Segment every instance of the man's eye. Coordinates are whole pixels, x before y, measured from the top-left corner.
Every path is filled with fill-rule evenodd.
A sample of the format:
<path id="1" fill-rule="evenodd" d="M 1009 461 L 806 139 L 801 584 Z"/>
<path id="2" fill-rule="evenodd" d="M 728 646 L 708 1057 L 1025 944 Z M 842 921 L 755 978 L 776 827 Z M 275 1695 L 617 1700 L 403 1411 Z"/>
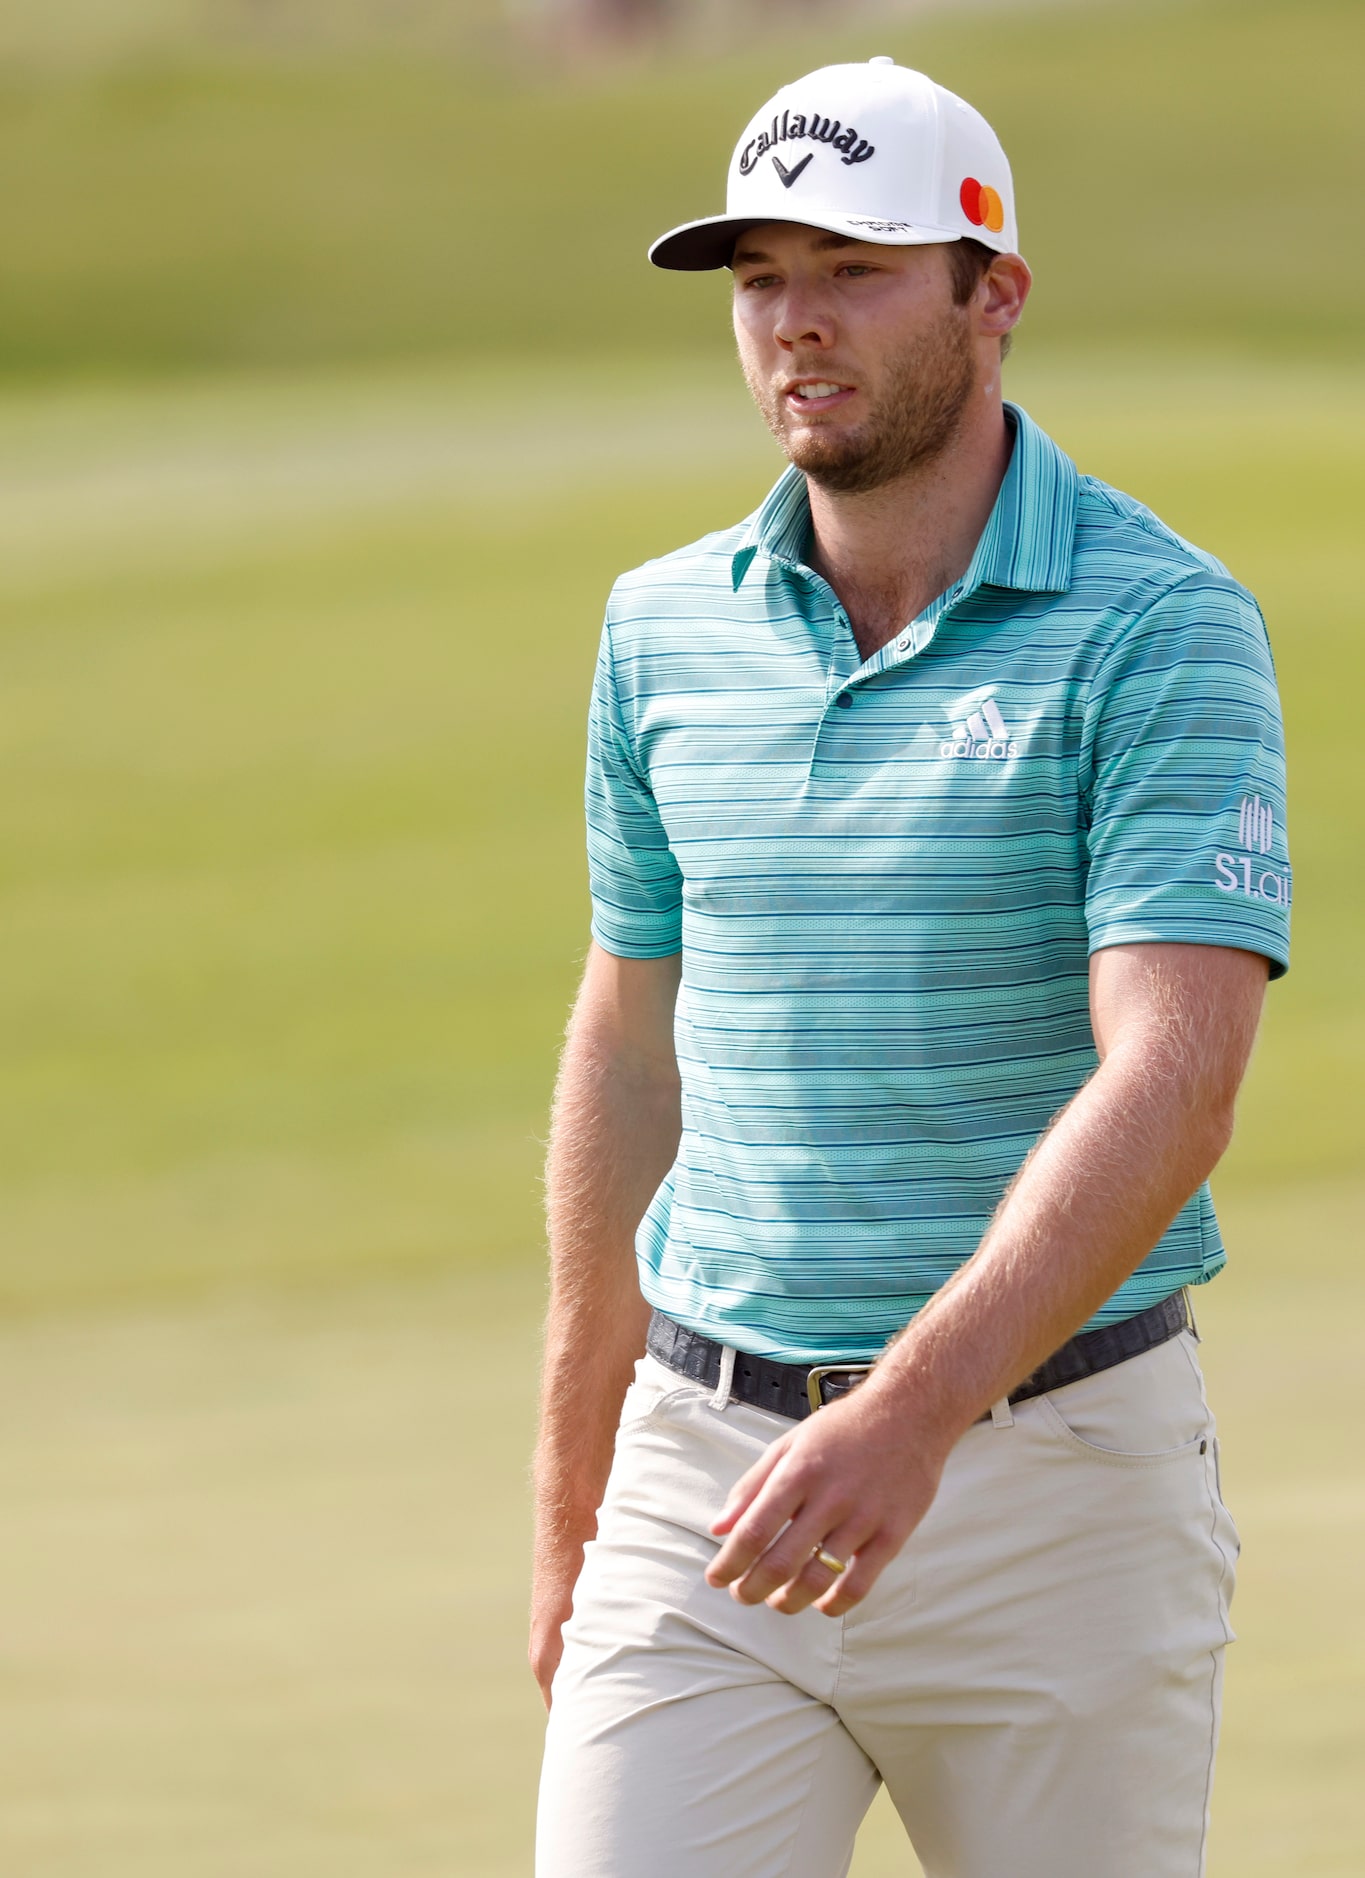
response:
<path id="1" fill-rule="evenodd" d="M 870 264 L 846 264 L 842 270 L 846 274 L 857 276 L 868 275 L 874 271 Z"/>
<path id="2" fill-rule="evenodd" d="M 744 283 L 746 289 L 762 288 L 773 284 L 777 277 L 773 275 L 765 275 L 748 278 Z"/>

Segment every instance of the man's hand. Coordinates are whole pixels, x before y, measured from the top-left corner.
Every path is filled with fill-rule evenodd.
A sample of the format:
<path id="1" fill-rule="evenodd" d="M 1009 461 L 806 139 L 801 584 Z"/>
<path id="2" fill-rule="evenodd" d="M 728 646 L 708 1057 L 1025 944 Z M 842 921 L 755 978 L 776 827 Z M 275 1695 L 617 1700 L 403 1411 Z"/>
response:
<path id="1" fill-rule="evenodd" d="M 729 1536 L 706 1572 L 706 1581 L 748 1604 L 763 1602 L 791 1616 L 812 1605 L 825 1616 L 839 1617 L 863 1600 L 926 1513 L 936 1492 L 948 1447 L 916 1435 L 916 1419 L 882 1378 L 873 1377 L 841 1401 L 828 1405 L 777 1440 L 736 1484 L 712 1532 Z M 838 1575 L 814 1555 L 821 1548 L 848 1566 Z"/>
<path id="2" fill-rule="evenodd" d="M 562 1630 L 571 1612 L 573 1591 L 582 1557 L 582 1548 L 580 1543 L 560 1558 L 558 1571 L 538 1565 L 533 1584 L 528 1655 L 530 1666 L 547 1710 L 551 1707 L 551 1686 L 563 1652 Z"/>

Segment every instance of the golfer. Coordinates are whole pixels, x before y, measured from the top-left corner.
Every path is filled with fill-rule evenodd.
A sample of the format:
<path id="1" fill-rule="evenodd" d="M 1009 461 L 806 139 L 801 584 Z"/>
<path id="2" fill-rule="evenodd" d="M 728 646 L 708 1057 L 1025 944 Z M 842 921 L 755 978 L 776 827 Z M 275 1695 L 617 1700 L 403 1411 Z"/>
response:
<path id="1" fill-rule="evenodd" d="M 611 596 L 593 693 L 587 790 L 594 938 L 562 1065 L 548 1173 L 553 1269 L 540 1444 L 532 1664 L 551 1709 L 539 1815 L 539 1878 L 835 1878 L 847 1869 L 859 1820 L 884 1781 L 929 1878 L 1194 1878 L 1202 1869 L 1237 1540 L 1223 1501 L 1189 1298 L 1225 1261 L 1206 1180 L 1226 1146 L 1268 979 L 1286 968 L 1289 903 L 1281 730 L 1271 660 L 1257 605 L 1216 560 L 1074 464 L 1001 390 L 1001 359 L 1029 292 L 1005 154 L 979 114 L 924 76 L 878 59 L 812 72 L 766 102 L 735 147 L 726 213 L 671 231 L 651 251 L 662 268 L 729 270 L 744 375 L 790 466 L 751 518 L 623 577 Z M 1122 201 L 1105 227 L 1076 227 L 1098 267 L 1123 236 Z"/>

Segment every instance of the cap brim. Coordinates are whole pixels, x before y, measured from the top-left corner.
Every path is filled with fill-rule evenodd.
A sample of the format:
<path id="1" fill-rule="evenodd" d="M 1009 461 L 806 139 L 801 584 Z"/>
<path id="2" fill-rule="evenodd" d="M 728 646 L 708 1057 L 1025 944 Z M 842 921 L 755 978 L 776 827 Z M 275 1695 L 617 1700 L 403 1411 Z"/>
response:
<path id="1" fill-rule="evenodd" d="M 940 244 L 964 239 L 961 230 L 891 222 L 863 216 L 808 217 L 793 215 L 734 217 L 726 215 L 706 218 L 679 226 L 657 239 L 648 250 L 649 260 L 660 268 L 681 271 L 705 271 L 729 267 L 737 238 L 749 229 L 774 221 L 786 221 L 879 245 L 903 246 Z"/>

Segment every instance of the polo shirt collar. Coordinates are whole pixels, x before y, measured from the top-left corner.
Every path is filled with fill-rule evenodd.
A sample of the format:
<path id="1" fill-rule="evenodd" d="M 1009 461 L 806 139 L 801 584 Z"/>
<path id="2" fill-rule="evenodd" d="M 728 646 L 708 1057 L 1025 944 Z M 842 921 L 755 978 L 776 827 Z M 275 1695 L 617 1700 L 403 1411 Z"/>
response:
<path id="1" fill-rule="evenodd" d="M 732 583 L 737 591 L 756 555 L 761 551 L 771 560 L 799 566 L 804 560 L 809 534 L 810 512 L 805 476 L 794 465 L 785 471 L 761 506 L 751 518 L 732 561 Z"/>
<path id="2" fill-rule="evenodd" d="M 1005 403 L 1006 416 L 1014 431 L 1014 446 L 1009 467 L 963 583 L 964 595 L 983 584 L 1029 592 L 1066 592 L 1070 587 L 1080 477 L 1073 462 L 1020 407 Z M 780 563 L 800 565 L 804 558 L 809 531 L 809 503 L 804 475 L 794 466 L 786 471 L 751 519 L 732 559 L 732 585 L 737 590 L 758 553 Z"/>

